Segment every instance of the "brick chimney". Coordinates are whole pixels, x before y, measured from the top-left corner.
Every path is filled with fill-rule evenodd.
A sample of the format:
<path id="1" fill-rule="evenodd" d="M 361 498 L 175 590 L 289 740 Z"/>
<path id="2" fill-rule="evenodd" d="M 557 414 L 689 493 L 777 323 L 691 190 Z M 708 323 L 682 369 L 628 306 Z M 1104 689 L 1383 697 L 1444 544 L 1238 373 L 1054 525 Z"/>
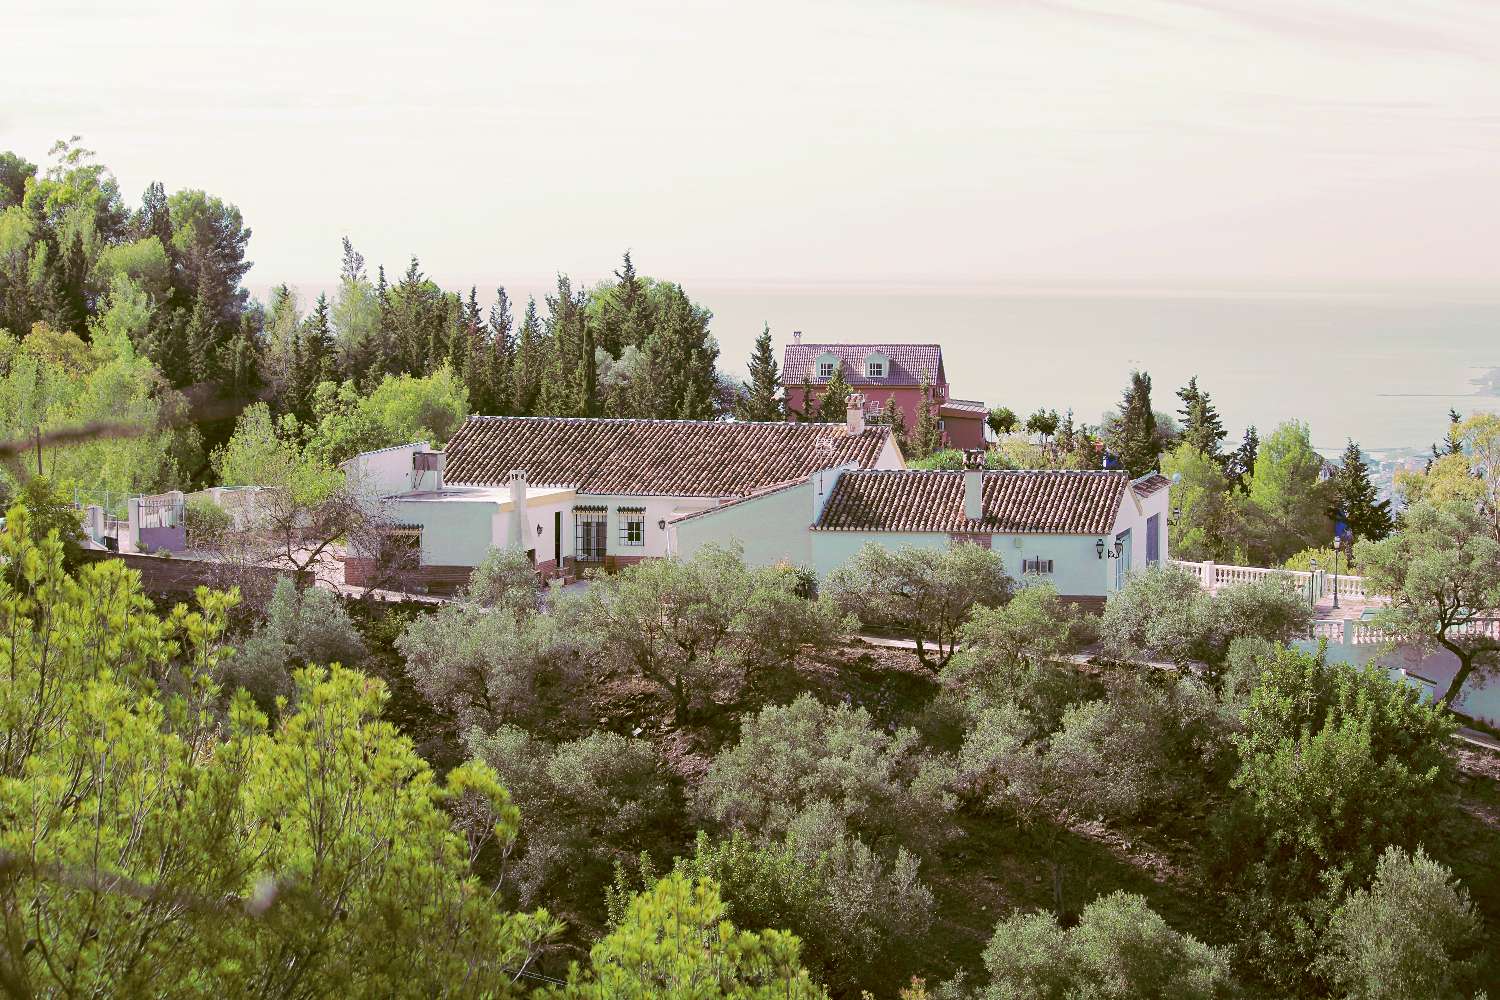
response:
<path id="1" fill-rule="evenodd" d="M 856 392 L 849 394 L 846 407 L 846 426 L 848 434 L 852 436 L 862 434 L 865 428 L 864 395 Z"/>
<path id="2" fill-rule="evenodd" d="M 512 470 L 509 475 L 512 508 L 510 513 L 509 530 L 509 546 L 519 551 L 526 551 L 526 530 L 528 526 L 527 509 L 527 486 L 526 473 L 522 470 Z"/>
<path id="3" fill-rule="evenodd" d="M 965 518 L 971 521 L 980 520 L 983 516 L 983 499 L 984 451 L 980 449 L 967 449 L 964 453 L 964 508 Z"/>

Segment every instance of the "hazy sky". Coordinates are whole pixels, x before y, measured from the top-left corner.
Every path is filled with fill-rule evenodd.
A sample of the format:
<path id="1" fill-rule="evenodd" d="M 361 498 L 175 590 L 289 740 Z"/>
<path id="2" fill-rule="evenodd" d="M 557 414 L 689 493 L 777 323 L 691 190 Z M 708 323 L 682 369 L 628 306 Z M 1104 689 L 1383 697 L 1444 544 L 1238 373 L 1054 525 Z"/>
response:
<path id="1" fill-rule="evenodd" d="M 561 0 L 537 2 L 99 2 L 0 0 L 0 145 L 40 160 L 53 139 L 77 132 L 114 170 L 133 205 L 146 181 L 205 188 L 239 204 L 253 229 L 251 284 L 330 281 L 344 233 L 370 258 L 398 270 L 411 251 L 443 282 L 526 282 L 561 268 L 589 282 L 606 274 L 627 245 L 649 273 L 697 282 L 844 281 L 1232 282 L 1483 285 L 1500 279 L 1500 4 L 1492 0 L 744 0 L 686 3 Z"/>

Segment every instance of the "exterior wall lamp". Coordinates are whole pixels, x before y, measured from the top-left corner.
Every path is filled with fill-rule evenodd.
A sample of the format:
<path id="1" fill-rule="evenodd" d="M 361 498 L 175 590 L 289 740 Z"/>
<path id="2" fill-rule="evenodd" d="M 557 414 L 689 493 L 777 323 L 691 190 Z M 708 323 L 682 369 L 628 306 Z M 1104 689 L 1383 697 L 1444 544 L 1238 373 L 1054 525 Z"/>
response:
<path id="1" fill-rule="evenodd" d="M 664 518 L 658 520 L 658 526 L 659 530 L 665 530 L 666 521 Z"/>
<path id="2" fill-rule="evenodd" d="M 1121 539 L 1116 538 L 1111 549 L 1107 553 L 1109 558 L 1119 558 L 1123 555 L 1124 543 Z M 1104 559 L 1106 555 L 1106 543 L 1103 538 L 1099 538 L 1096 542 L 1096 553 L 1099 559 Z"/>
<path id="3" fill-rule="evenodd" d="M 540 522 L 536 526 L 536 532 L 538 536 L 543 535 L 543 526 Z"/>

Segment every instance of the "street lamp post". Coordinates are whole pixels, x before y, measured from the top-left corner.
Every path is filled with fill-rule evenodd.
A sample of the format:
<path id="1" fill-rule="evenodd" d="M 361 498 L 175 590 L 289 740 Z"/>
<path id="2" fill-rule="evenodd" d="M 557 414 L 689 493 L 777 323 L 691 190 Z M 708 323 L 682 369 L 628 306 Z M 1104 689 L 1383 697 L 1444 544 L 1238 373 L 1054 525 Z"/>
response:
<path id="1" fill-rule="evenodd" d="M 1310 577 L 1308 583 L 1308 594 L 1310 606 L 1316 607 L 1316 596 L 1317 577 L 1319 566 L 1318 560 L 1315 557 L 1310 559 Z"/>
<path id="2" fill-rule="evenodd" d="M 1333 602 L 1332 607 L 1336 609 L 1340 608 L 1338 590 L 1338 562 L 1342 544 L 1342 539 L 1337 533 L 1333 541 L 1334 559 L 1333 596 Z"/>

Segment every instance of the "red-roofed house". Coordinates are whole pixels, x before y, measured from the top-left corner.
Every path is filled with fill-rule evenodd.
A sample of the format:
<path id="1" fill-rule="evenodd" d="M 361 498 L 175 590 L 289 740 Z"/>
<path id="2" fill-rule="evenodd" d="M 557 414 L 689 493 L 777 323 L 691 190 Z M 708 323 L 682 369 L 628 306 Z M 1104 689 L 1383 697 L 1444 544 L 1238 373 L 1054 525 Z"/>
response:
<path id="1" fill-rule="evenodd" d="M 739 422 L 532 417 L 471 416 L 440 453 L 420 443 L 363 453 L 343 465 L 359 492 L 383 509 L 399 539 L 419 553 L 418 579 L 431 591 L 461 586 L 493 546 L 525 551 L 542 574 L 570 576 L 588 567 L 614 568 L 667 553 L 667 519 L 716 506 L 831 468 L 900 469 L 906 464 L 888 427 L 865 425 L 861 411 L 852 408 L 843 423 Z M 345 562 L 346 583 L 367 583 L 375 562 L 355 552 Z"/>
<path id="2" fill-rule="evenodd" d="M 817 344 L 803 343 L 799 331 L 784 353 L 782 377 L 786 387 L 788 411 L 794 416 L 812 416 L 821 397 L 821 389 L 839 369 L 847 383 L 864 396 L 867 420 L 881 419 L 893 405 L 900 408 L 906 429 L 915 427 L 924 381 L 931 385 L 941 431 L 950 447 L 962 449 L 985 447 L 986 406 L 982 401 L 955 399 L 951 396 L 940 344 Z"/>
<path id="3" fill-rule="evenodd" d="M 851 463 L 709 510 L 681 515 L 668 522 L 671 553 L 687 557 L 709 544 L 739 544 L 752 566 L 786 562 L 812 567 L 821 577 L 851 560 L 862 546 L 938 548 L 960 543 L 979 544 L 1000 554 L 1007 573 L 1022 581 L 1050 581 L 1065 598 L 1096 609 L 1137 568 L 1166 562 L 1170 482 L 1156 473 L 1132 481 L 1124 471 L 986 471 L 972 463 L 965 471 L 856 469 Z"/>

